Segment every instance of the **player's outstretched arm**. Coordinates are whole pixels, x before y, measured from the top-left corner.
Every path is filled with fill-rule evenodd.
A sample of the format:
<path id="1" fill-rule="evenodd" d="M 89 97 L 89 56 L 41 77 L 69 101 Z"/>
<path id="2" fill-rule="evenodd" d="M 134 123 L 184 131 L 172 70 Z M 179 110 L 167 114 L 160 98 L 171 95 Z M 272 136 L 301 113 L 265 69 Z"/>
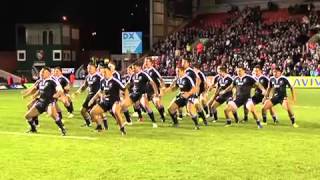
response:
<path id="1" fill-rule="evenodd" d="M 97 99 L 102 96 L 101 90 L 99 90 L 91 99 L 88 104 L 89 107 L 93 105 L 96 100 Z"/>
<path id="2" fill-rule="evenodd" d="M 81 86 L 73 95 L 74 96 L 76 96 L 82 93 L 88 86 L 88 84 L 86 80 Z"/>
<path id="3" fill-rule="evenodd" d="M 256 82 L 255 86 L 261 90 L 263 95 L 267 94 L 266 93 L 266 89 L 262 86 L 262 84 L 258 82 Z"/>

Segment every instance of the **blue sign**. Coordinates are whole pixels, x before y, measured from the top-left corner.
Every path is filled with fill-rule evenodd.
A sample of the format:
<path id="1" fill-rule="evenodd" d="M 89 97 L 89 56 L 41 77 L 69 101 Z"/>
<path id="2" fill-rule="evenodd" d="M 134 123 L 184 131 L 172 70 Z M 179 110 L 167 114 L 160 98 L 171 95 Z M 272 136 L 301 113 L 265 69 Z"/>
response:
<path id="1" fill-rule="evenodd" d="M 142 52 L 142 32 L 122 32 L 122 53 L 124 54 L 128 53 L 132 53 L 141 54 Z"/>

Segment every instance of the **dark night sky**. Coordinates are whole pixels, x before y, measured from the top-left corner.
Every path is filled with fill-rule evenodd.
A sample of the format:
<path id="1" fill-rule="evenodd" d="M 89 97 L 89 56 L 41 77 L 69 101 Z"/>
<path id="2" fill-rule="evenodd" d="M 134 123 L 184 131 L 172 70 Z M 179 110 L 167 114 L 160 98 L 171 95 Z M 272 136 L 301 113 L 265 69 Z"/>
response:
<path id="1" fill-rule="evenodd" d="M 62 22 L 62 16 L 67 16 L 70 23 L 78 24 L 81 28 L 82 47 L 86 49 L 90 49 L 109 50 L 113 53 L 121 53 L 121 31 L 123 27 L 127 31 L 142 31 L 145 36 L 148 32 L 148 0 L 80 0 L 63 0 L 65 1 L 57 0 L 6 0 L 1 1 L 0 12 L 1 27 L 0 30 L 0 50 L 15 50 L 15 23 L 58 22 Z M 91 32 L 97 32 L 95 39 L 91 38 Z"/>

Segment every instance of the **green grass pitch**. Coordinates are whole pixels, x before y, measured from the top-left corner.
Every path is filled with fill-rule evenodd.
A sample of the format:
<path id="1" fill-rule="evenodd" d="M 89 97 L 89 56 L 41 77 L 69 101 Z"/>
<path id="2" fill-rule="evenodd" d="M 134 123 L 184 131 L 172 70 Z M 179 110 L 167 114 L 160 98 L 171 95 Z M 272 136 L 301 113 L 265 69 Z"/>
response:
<path id="1" fill-rule="evenodd" d="M 273 125 L 268 116 L 269 124 L 259 131 L 250 115 L 249 123 L 236 125 L 227 128 L 223 127 L 225 120 L 222 111 L 218 108 L 220 120 L 214 124 L 210 123 L 210 127 L 201 127 L 200 131 L 193 130 L 191 118 L 186 117 L 181 121 L 179 129 L 168 127 L 171 120 L 168 115 L 166 124 L 159 123 L 159 128 L 153 130 L 147 115 L 143 124 L 135 122 L 133 126 L 127 126 L 128 136 L 121 137 L 113 119 L 109 117 L 110 131 L 99 133 L 93 131 L 93 128 L 81 128 L 82 121 L 79 111 L 84 98 L 84 94 L 75 99 L 75 117 L 71 119 L 64 118 L 68 133 L 68 137 L 62 137 L 53 121 L 44 115 L 40 116 L 40 123 L 39 134 L 29 135 L 24 132 L 29 128 L 23 117 L 26 110 L 27 101 L 22 99 L 19 91 L 0 91 L 0 179 L 90 179 L 220 179 L 320 179 L 320 90 L 314 89 L 297 89 L 297 102 L 294 108 L 297 122 L 300 127 L 296 129 L 292 128 L 286 113 L 278 105 L 276 109 L 281 124 Z M 175 93 L 170 93 L 163 100 L 166 108 Z M 242 119 L 242 107 L 239 115 Z M 259 113 L 262 106 L 257 106 Z M 158 111 L 156 115 L 159 122 Z M 62 107 L 66 116 L 64 107 Z"/>

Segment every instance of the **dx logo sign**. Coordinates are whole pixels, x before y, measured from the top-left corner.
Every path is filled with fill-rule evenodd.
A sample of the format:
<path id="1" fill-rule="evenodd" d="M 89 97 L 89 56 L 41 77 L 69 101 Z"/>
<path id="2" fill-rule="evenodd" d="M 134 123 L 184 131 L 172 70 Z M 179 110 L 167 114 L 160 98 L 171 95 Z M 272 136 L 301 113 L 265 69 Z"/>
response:
<path id="1" fill-rule="evenodd" d="M 134 33 L 123 33 L 123 39 L 134 39 Z"/>

